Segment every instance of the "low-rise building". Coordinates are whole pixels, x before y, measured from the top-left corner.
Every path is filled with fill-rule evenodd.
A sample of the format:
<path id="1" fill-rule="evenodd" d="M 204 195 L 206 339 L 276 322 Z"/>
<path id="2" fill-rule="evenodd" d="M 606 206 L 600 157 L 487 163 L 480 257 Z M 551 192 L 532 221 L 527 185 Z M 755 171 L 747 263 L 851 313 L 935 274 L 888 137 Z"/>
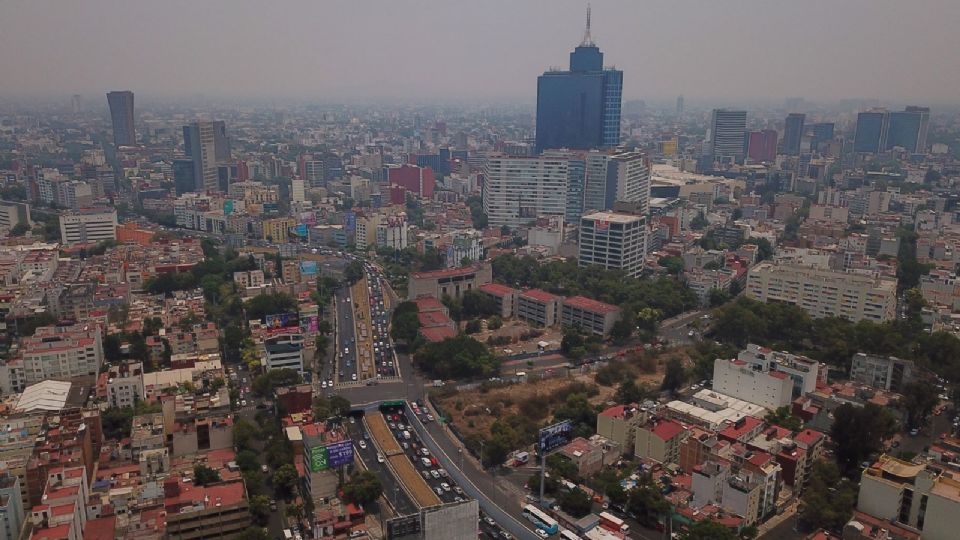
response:
<path id="1" fill-rule="evenodd" d="M 489 283 L 479 287 L 480 291 L 492 299 L 495 303 L 497 307 L 499 315 L 503 318 L 511 318 L 516 311 L 517 298 L 520 291 L 507 286 L 495 283 Z"/>
<path id="2" fill-rule="evenodd" d="M 621 311 L 619 307 L 581 296 L 574 296 L 563 299 L 561 310 L 561 324 L 565 327 L 579 327 L 585 331 L 604 336 L 609 334 L 614 324 L 621 317 Z"/>
<path id="3" fill-rule="evenodd" d="M 679 463 L 681 444 L 688 434 L 688 430 L 678 422 L 664 419 L 653 419 L 645 425 L 638 427 L 635 436 L 634 452 L 636 457 L 644 459 L 650 459 L 664 464 Z"/>
<path id="4" fill-rule="evenodd" d="M 618 444 L 624 453 L 634 449 L 635 432 L 638 427 L 646 422 L 648 416 L 646 412 L 639 410 L 634 406 L 617 405 L 603 411 L 597 415 L 597 434 Z"/>
<path id="5" fill-rule="evenodd" d="M 874 464 L 864 470 L 861 480 L 857 506 L 860 511 L 874 517 L 905 525 L 921 531 L 923 540 L 950 540 L 956 538 L 960 520 L 960 481 L 951 473 L 930 465 L 913 463 L 882 455 Z"/>
<path id="6" fill-rule="evenodd" d="M 853 357 L 851 365 L 850 379 L 856 382 L 898 393 L 902 391 L 903 387 L 914 380 L 915 367 L 913 361 L 900 359 L 892 356 L 887 357 L 860 353 L 856 353 Z"/>
<path id="7" fill-rule="evenodd" d="M 184 482 L 179 478 L 169 478 L 163 483 L 164 507 L 167 513 L 166 522 L 166 533 L 168 537 L 186 540 L 197 540 L 216 537 L 231 537 L 239 534 L 251 525 L 251 517 L 243 483 L 238 481 L 203 487 Z"/>
<path id="8" fill-rule="evenodd" d="M 558 316 L 559 308 L 562 298 L 539 289 L 531 289 L 520 293 L 517 299 L 517 317 L 533 324 L 544 327 L 553 327 L 558 321 Z"/>
<path id="9" fill-rule="evenodd" d="M 452 298 L 460 298 L 465 291 L 476 289 L 485 284 L 492 283 L 492 271 L 489 263 L 480 263 L 465 267 L 445 269 L 427 272 L 416 272 L 410 274 L 408 285 L 408 298 L 413 299 L 423 296 L 432 296 L 436 298 L 442 298 L 446 295 Z"/>
<path id="10" fill-rule="evenodd" d="M 786 373 L 779 371 L 769 371 L 765 372 L 752 369 L 746 361 L 740 360 L 734 360 L 716 359 L 714 364 L 713 389 L 717 392 L 731 396 L 760 406 L 772 410 L 790 405 L 793 397 L 793 381 Z"/>
<path id="11" fill-rule="evenodd" d="M 580 476 L 585 477 L 598 473 L 604 466 L 614 464 L 622 454 L 622 449 L 619 444 L 594 434 L 589 440 L 579 436 L 559 449 L 558 453 L 568 458 L 576 467 Z"/>

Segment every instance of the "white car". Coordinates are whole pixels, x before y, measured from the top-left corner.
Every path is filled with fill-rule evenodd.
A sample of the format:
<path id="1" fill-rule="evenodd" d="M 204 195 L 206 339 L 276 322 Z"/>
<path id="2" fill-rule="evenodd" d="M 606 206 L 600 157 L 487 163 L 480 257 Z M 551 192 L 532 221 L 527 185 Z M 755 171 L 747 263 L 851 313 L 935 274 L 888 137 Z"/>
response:
<path id="1" fill-rule="evenodd" d="M 246 407 L 247 405 L 247 401 L 245 400 L 241 400 L 241 405 L 242 407 Z"/>
<path id="2" fill-rule="evenodd" d="M 326 381 L 322 381 L 321 384 L 321 388 L 325 389 L 326 387 L 327 389 L 327 383 Z"/>
<path id="3" fill-rule="evenodd" d="M 450 485 L 444 482 L 445 483 L 441 483 L 441 487 L 445 492 L 449 492 L 452 489 Z"/>
<path id="4" fill-rule="evenodd" d="M 364 440 L 360 440 L 358 443 L 359 447 L 362 449 L 366 449 L 367 445 L 365 441 Z"/>
<path id="5" fill-rule="evenodd" d="M 547 532 L 541 529 L 536 529 L 536 534 L 542 538 L 548 538 L 549 536 Z"/>
<path id="6" fill-rule="evenodd" d="M 351 375 L 352 382 L 357 380 L 357 376 L 355 372 L 354 374 Z"/>
<path id="7" fill-rule="evenodd" d="M 385 459 L 383 455 L 378 453 L 377 455 L 377 459 L 378 463 L 384 463 L 385 461 Z"/>

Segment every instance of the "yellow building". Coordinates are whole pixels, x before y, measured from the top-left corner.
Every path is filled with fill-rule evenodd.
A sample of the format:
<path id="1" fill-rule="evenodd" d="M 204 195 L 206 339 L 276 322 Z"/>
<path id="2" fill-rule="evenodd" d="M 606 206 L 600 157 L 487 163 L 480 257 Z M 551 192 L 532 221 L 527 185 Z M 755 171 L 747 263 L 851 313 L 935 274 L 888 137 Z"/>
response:
<path id="1" fill-rule="evenodd" d="M 289 229 L 297 225 L 296 219 L 290 218 L 274 218 L 262 221 L 262 238 L 277 244 L 287 243 L 289 239 Z"/>

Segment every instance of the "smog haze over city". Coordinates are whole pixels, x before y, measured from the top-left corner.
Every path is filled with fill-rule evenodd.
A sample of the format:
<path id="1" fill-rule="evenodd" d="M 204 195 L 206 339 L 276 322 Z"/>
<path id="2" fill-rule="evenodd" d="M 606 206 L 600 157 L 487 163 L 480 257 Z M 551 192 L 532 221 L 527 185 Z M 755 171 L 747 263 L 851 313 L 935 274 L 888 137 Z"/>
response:
<path id="1" fill-rule="evenodd" d="M 0 94 L 7 96 L 48 96 L 99 91 L 103 87 L 128 87 L 146 96 L 180 97 L 201 94 L 218 97 L 295 98 L 315 100 L 470 101 L 532 102 L 529 81 L 545 69 L 566 64 L 566 52 L 580 40 L 586 1 L 508 1 L 418 0 L 407 2 L 295 0 L 274 5 L 244 0 L 137 2 L 95 0 L 84 2 L 5 2 L 0 10 L 0 72 L 5 74 Z M 889 0 L 778 2 L 747 0 L 734 2 L 602 0 L 593 2 L 594 39 L 606 53 L 606 62 L 624 71 L 624 99 L 658 101 L 682 94 L 701 101 L 740 103 L 794 96 L 817 100 L 872 98 L 896 102 L 919 100 L 933 104 L 954 104 L 960 84 L 960 59 L 950 51 L 960 50 L 960 7 L 953 0 L 931 0 L 918 3 Z"/>

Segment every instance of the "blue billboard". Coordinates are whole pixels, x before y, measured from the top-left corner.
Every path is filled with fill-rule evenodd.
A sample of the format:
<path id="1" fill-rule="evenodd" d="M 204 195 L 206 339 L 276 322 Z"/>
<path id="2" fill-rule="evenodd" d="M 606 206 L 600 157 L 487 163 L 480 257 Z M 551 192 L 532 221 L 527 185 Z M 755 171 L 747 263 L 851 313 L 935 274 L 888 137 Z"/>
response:
<path id="1" fill-rule="evenodd" d="M 346 440 L 340 442 L 331 444 L 326 447 L 328 456 L 327 463 L 328 467 L 333 468 L 348 464 L 354 462 L 354 453 L 352 440 Z"/>
<path id="2" fill-rule="evenodd" d="M 356 214 L 352 211 L 348 211 L 344 213 L 344 226 L 345 230 L 352 232 L 356 230 Z"/>
<path id="3" fill-rule="evenodd" d="M 538 436 L 538 445 L 541 455 L 565 444 L 570 440 L 572 432 L 572 423 L 568 420 L 540 429 Z"/>
<path id="4" fill-rule="evenodd" d="M 316 275 L 318 271 L 317 262 L 315 261 L 300 261 L 300 269 L 301 275 L 306 276 L 311 276 Z"/>

